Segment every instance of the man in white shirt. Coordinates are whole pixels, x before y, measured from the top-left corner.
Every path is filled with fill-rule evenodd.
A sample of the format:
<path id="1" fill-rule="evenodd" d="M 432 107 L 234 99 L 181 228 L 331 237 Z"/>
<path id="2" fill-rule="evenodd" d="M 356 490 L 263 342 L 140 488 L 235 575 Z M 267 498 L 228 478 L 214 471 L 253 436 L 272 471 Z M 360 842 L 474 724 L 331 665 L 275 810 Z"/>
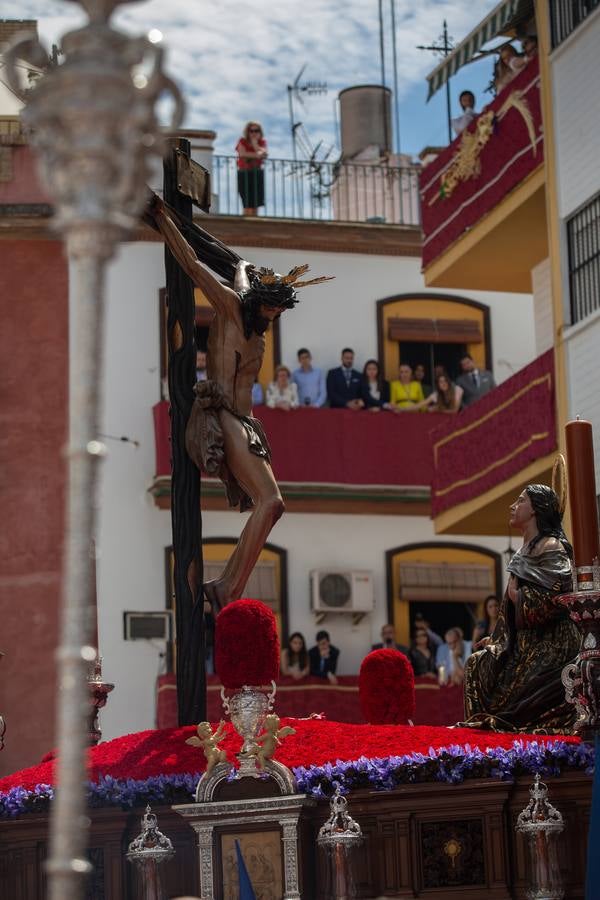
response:
<path id="1" fill-rule="evenodd" d="M 475 111 L 475 95 L 470 91 L 465 89 L 459 96 L 459 103 L 463 111 L 462 115 L 451 120 L 452 126 L 457 136 L 462 133 L 478 115 Z"/>

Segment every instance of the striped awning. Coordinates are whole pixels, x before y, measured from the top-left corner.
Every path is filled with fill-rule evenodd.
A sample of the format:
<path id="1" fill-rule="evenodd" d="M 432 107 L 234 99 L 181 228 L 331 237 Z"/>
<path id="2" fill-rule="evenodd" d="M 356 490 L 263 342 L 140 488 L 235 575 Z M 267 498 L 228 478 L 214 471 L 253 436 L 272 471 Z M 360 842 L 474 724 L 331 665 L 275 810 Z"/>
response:
<path id="1" fill-rule="evenodd" d="M 429 88 L 427 100 L 431 98 L 460 68 L 474 59 L 479 51 L 486 43 L 505 31 L 517 18 L 522 19 L 521 11 L 525 5 L 532 6 L 529 2 L 525 3 L 521 0 L 502 0 L 475 29 L 443 59 L 427 77 Z"/>

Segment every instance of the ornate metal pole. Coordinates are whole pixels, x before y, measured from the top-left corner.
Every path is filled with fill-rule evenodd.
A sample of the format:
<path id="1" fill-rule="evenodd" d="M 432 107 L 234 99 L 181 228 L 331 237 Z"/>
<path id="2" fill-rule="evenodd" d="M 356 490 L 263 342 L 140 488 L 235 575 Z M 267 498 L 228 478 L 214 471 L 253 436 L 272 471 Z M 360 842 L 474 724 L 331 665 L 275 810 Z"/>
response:
<path id="1" fill-rule="evenodd" d="M 89 664 L 97 655 L 92 646 L 90 549 L 95 528 L 97 468 L 106 448 L 98 440 L 103 347 L 103 292 L 105 267 L 117 244 L 134 226 L 145 201 L 150 156 L 161 153 L 160 128 L 153 111 L 158 95 L 167 90 L 175 98 L 175 128 L 181 119 L 182 103 L 176 87 L 161 74 L 162 51 L 141 37 L 133 39 L 111 28 L 107 21 L 121 0 L 77 0 L 90 16 L 88 24 L 62 38 L 63 63 L 49 71 L 23 98 L 27 103 L 22 117 L 38 150 L 42 176 L 56 205 L 55 227 L 64 236 L 71 267 L 70 306 L 71 335 L 67 498 L 63 583 L 61 641 L 58 653 L 58 793 L 52 811 L 51 855 L 48 865 L 50 877 L 50 900 L 80 900 L 84 876 L 90 867 L 86 859 L 87 828 L 85 784 L 88 737 L 89 691 L 86 679 Z M 40 60 L 41 47 L 28 40 L 11 48 L 6 57 L 13 88 L 20 89 L 15 59 Z"/>

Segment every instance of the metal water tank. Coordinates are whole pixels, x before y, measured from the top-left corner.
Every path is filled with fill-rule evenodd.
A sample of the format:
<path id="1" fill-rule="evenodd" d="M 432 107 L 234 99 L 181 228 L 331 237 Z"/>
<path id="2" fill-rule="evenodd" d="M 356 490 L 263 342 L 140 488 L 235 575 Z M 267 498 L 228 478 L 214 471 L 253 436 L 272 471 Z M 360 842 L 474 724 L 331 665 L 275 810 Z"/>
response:
<path id="1" fill-rule="evenodd" d="M 342 90 L 339 94 L 341 127 L 342 155 L 344 159 L 351 159 L 366 148 L 373 145 L 380 147 L 380 156 L 392 150 L 391 89 L 380 85 L 360 85 Z"/>

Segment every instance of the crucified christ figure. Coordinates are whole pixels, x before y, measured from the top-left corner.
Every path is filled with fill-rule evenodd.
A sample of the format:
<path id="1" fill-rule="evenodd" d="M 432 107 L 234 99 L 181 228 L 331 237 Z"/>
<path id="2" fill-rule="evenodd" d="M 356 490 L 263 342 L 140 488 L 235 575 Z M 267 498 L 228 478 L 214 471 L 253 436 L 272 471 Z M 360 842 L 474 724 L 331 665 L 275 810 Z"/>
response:
<path id="1" fill-rule="evenodd" d="M 225 485 L 230 505 L 253 510 L 221 577 L 204 585 L 204 595 L 215 612 L 228 603 L 240 597 L 271 530 L 284 511 L 284 504 L 270 464 L 270 449 L 260 422 L 252 417 L 252 387 L 261 367 L 265 350 L 265 333 L 270 323 L 297 302 L 295 288 L 326 281 L 326 277 L 301 282 L 297 279 L 308 270 L 308 266 L 295 267 L 287 276 L 280 276 L 267 269 L 257 269 L 243 259 L 237 264 L 233 289 L 220 282 L 200 261 L 159 199 L 155 197 L 150 212 L 169 249 L 195 285 L 201 289 L 216 312 L 209 330 L 206 380 L 195 385 L 195 399 L 186 433 L 186 447 L 193 460 L 209 474 L 218 474 Z"/>

